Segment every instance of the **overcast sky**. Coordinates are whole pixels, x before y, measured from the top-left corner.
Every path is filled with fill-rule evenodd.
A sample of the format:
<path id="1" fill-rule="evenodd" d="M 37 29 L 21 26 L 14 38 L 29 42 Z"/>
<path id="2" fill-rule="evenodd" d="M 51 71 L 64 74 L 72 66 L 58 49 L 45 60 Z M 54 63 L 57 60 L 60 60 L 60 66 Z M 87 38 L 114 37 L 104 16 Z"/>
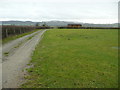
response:
<path id="1" fill-rule="evenodd" d="M 80 22 L 91 23 L 116 23 L 118 22 L 117 17 L 118 19 L 118 1 L 120 0 L 0 0 L 0 21 L 13 20 L 31 21 L 49 21 L 53 20 L 68 21 Z"/>

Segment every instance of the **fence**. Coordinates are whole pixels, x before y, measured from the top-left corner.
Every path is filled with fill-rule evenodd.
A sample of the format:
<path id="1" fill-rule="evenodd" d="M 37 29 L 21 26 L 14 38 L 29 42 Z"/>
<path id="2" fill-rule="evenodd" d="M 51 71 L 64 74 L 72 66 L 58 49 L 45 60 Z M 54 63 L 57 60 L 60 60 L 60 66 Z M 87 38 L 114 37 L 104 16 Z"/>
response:
<path id="1" fill-rule="evenodd" d="M 45 26 L 37 26 L 36 29 L 53 29 L 53 27 Z"/>
<path id="2" fill-rule="evenodd" d="M 18 26 L 10 25 L 12 26 L 8 25 L 3 25 L 2 28 L 2 38 L 5 38 L 9 36 L 21 34 L 27 32 L 33 31 L 35 28 L 34 26 Z"/>
<path id="3" fill-rule="evenodd" d="M 43 26 L 45 27 L 37 26 L 38 27 L 34 26 L 22 26 L 8 25 L 3 25 L 2 28 L 2 38 L 6 38 L 6 37 L 20 34 L 27 32 L 34 31 L 32 30 L 39 29 L 51 29 L 54 27 L 47 27 Z M 115 28 L 111 27 L 82 27 L 78 28 L 74 27 L 56 27 L 59 29 L 120 29 L 120 28 L 116 27 Z"/>
<path id="4" fill-rule="evenodd" d="M 81 28 L 73 27 L 58 27 L 58 29 L 120 29 L 119 27 L 79 27 Z"/>

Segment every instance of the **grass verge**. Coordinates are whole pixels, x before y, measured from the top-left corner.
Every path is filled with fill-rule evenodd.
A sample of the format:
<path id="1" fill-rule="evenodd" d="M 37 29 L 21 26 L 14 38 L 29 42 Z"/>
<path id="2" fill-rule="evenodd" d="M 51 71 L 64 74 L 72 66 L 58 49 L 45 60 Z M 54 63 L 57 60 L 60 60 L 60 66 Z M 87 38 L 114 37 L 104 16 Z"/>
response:
<path id="1" fill-rule="evenodd" d="M 118 45 L 118 30 L 81 30 L 67 30 L 63 29 L 65 30 L 50 30 L 45 33 L 43 38 L 42 40 L 37 46 L 33 54 L 32 58 L 31 63 L 34 64 L 34 67 L 28 69 L 29 75 L 25 77 L 27 82 L 20 87 L 27 88 L 117 88 L 118 86 L 118 50 L 111 47 L 117 47 Z"/>

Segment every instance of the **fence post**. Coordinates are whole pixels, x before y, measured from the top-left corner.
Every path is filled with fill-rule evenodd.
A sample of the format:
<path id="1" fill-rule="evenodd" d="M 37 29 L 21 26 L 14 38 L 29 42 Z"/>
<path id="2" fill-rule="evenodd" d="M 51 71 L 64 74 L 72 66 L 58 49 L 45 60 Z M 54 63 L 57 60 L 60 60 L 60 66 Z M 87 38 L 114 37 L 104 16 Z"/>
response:
<path id="1" fill-rule="evenodd" d="M 20 35 L 21 33 L 21 28 L 20 30 Z"/>
<path id="2" fill-rule="evenodd" d="M 14 30 L 14 35 L 16 35 L 15 31 L 15 27 Z"/>
<path id="3" fill-rule="evenodd" d="M 8 32 L 6 28 L 6 37 L 8 37 Z"/>

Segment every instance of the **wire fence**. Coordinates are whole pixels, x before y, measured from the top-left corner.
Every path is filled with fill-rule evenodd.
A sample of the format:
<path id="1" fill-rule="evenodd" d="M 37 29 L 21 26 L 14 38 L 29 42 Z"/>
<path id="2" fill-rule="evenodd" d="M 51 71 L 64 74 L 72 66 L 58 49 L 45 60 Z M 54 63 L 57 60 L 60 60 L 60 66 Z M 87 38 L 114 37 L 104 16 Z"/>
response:
<path id="1" fill-rule="evenodd" d="M 76 27 L 56 27 L 59 29 L 120 29 L 120 27 L 78 27 L 80 28 Z"/>
<path id="2" fill-rule="evenodd" d="M 18 26 L 10 25 L 12 26 L 8 25 L 3 25 L 2 28 L 2 38 L 5 38 L 11 36 L 20 34 L 32 31 L 35 29 L 35 26 Z"/>

